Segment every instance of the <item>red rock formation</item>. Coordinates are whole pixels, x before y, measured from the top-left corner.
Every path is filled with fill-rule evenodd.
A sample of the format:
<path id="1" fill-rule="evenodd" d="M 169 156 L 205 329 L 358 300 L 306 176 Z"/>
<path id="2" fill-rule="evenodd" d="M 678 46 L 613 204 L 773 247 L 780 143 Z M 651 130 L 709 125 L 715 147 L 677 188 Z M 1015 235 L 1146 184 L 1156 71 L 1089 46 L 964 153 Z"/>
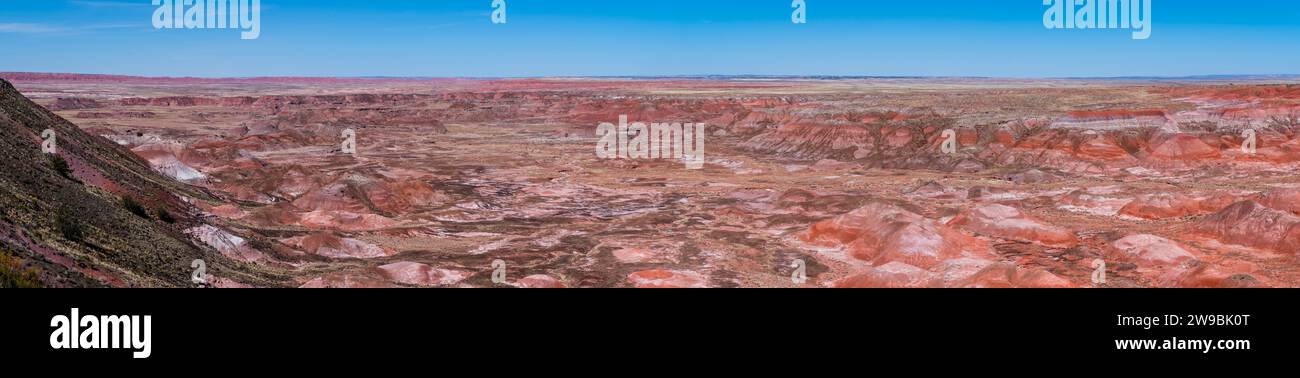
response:
<path id="1" fill-rule="evenodd" d="M 880 266 L 868 268 L 861 272 L 833 283 L 832 286 L 839 288 L 908 288 L 924 286 L 930 278 L 931 274 L 920 268 L 900 262 L 891 262 Z"/>
<path id="2" fill-rule="evenodd" d="M 132 149 L 137 155 L 149 162 L 150 166 L 156 171 L 182 182 L 196 182 L 194 181 L 205 179 L 207 176 L 193 167 L 189 166 L 179 159 L 173 151 L 181 146 L 154 144 L 152 145 L 143 145 Z"/>
<path id="3" fill-rule="evenodd" d="M 1085 159 L 1109 161 L 1130 161 L 1135 160 L 1127 151 L 1112 140 L 1103 136 L 1099 136 L 1090 139 L 1080 145 L 1077 151 L 1077 156 Z"/>
<path id="4" fill-rule="evenodd" d="M 547 288 L 551 289 L 566 288 L 567 286 L 561 281 L 548 275 L 541 274 L 537 275 L 530 275 L 519 280 L 515 285 L 522 288 Z"/>
<path id="5" fill-rule="evenodd" d="M 48 109 L 53 111 L 74 110 L 100 108 L 104 105 L 94 99 L 84 98 L 58 98 L 55 102 L 48 107 Z"/>
<path id="6" fill-rule="evenodd" d="M 346 272 L 335 272 L 311 279 L 304 283 L 300 288 L 388 288 L 398 286 L 383 278 L 374 276 L 370 274 L 362 274 Z"/>
<path id="7" fill-rule="evenodd" d="M 1256 155 L 1247 155 L 1252 159 L 1257 157 L 1272 163 L 1290 163 L 1300 161 L 1300 137 L 1273 147 L 1258 147 Z"/>
<path id="8" fill-rule="evenodd" d="M 340 237 L 334 234 L 321 232 L 304 237 L 290 240 L 290 243 L 295 244 L 307 253 L 333 258 L 374 258 L 387 256 L 393 253 L 375 245 L 354 239 Z"/>
<path id="9" fill-rule="evenodd" d="M 1162 118 L 1167 117 L 1165 110 L 1155 109 L 1127 110 L 1122 109 L 1113 109 L 1109 110 L 1085 111 L 1073 111 L 1068 113 L 1068 120 L 1079 122 L 1102 121 L 1137 118 L 1142 117 L 1158 117 Z"/>
<path id="10" fill-rule="evenodd" d="M 1176 161 L 1194 161 L 1219 158 L 1221 154 L 1220 149 L 1210 146 L 1197 136 L 1186 134 L 1171 134 L 1156 137 L 1151 143 L 1146 152 L 1149 159 Z"/>
<path id="11" fill-rule="evenodd" d="M 1140 196 L 1119 210 L 1120 214 L 1146 219 L 1164 219 L 1199 214 L 1214 211 L 1218 209 L 1203 209 L 1200 200 L 1178 193 L 1157 193 Z"/>
<path id="12" fill-rule="evenodd" d="M 1013 207 L 997 204 L 991 204 L 978 207 L 960 215 L 950 221 L 949 225 L 959 227 L 978 234 L 1018 241 L 1035 243 L 1051 247 L 1069 247 L 1078 243 L 1077 237 L 1071 232 L 1062 228 L 1046 224 L 1028 215 Z"/>
<path id="13" fill-rule="evenodd" d="M 205 244 L 210 246 L 225 255 L 231 258 L 242 261 L 263 261 L 266 257 L 264 253 L 250 247 L 245 238 L 233 234 L 229 232 L 207 224 L 186 230 L 186 232 Z"/>
<path id="14" fill-rule="evenodd" d="M 966 288 L 1071 288 L 1076 286 L 1067 280 L 1041 269 L 1023 269 L 1011 264 L 997 263 L 987 267 L 955 285 L 955 287 Z"/>
<path id="15" fill-rule="evenodd" d="M 1193 260 L 1176 267 L 1168 268 L 1163 272 L 1156 272 L 1154 282 L 1161 287 L 1198 288 L 1239 288 L 1268 287 L 1266 283 L 1247 273 L 1237 273 L 1230 270 L 1226 270 L 1222 267 L 1211 265 L 1197 260 Z"/>
<path id="16" fill-rule="evenodd" d="M 1141 268 L 1164 268 L 1177 266 L 1182 263 L 1197 257 L 1185 247 L 1178 243 L 1161 237 L 1147 234 L 1140 234 L 1126 237 L 1113 242 L 1109 245 L 1124 259 L 1135 262 Z"/>
<path id="17" fill-rule="evenodd" d="M 137 112 L 131 111 L 117 111 L 113 112 L 80 112 L 74 115 L 73 118 L 86 119 L 106 119 L 110 118 L 147 119 L 156 118 L 157 114 L 153 112 L 141 111 Z"/>
<path id="18" fill-rule="evenodd" d="M 655 270 L 648 270 L 646 271 L 641 271 L 630 274 L 627 278 L 632 285 L 638 288 L 704 288 L 708 287 L 707 278 L 700 273 L 689 271 Z"/>
<path id="19" fill-rule="evenodd" d="M 672 262 L 672 254 L 667 251 L 657 249 L 640 247 L 626 247 L 616 250 L 612 253 L 616 260 L 622 263 L 633 264 L 659 262 L 659 263 L 668 262 Z"/>
<path id="20" fill-rule="evenodd" d="M 412 285 L 429 286 L 439 286 L 452 285 L 468 277 L 470 274 L 464 271 L 434 268 L 425 264 L 404 261 L 381 266 L 377 268 L 383 272 L 384 276 L 395 282 Z"/>
<path id="21" fill-rule="evenodd" d="M 834 125 L 807 123 L 782 125 L 774 130 L 757 135 L 745 143 L 746 147 L 795 158 L 806 159 L 840 157 L 852 157 L 858 149 L 872 146 L 874 141 L 871 131 L 862 126 L 852 125 Z"/>
<path id="22" fill-rule="evenodd" d="M 446 203 L 450 201 L 449 197 L 439 192 L 432 186 L 422 180 L 405 178 L 407 179 L 384 180 L 386 179 L 369 180 L 357 185 L 361 195 L 378 210 L 390 214 L 397 214 L 406 213 L 417 208 L 422 208 Z"/>
<path id="23" fill-rule="evenodd" d="M 313 211 L 303 214 L 299 222 L 303 226 L 315 229 L 328 230 L 335 230 L 347 232 L 376 231 L 396 226 L 397 221 L 375 214 L 362 214 L 344 211 Z"/>
<path id="24" fill-rule="evenodd" d="M 897 261 L 924 268 L 933 266 L 944 260 L 955 258 L 987 255 L 990 249 L 987 244 L 961 232 L 919 215 L 885 203 L 873 202 L 850 213 L 813 225 L 809 231 L 800 237 L 806 242 L 826 246 L 846 246 L 850 255 L 861 260 L 872 261 L 876 265 L 883 265 L 889 262 Z"/>
<path id="25" fill-rule="evenodd" d="M 317 188 L 300 196 L 293 201 L 293 207 L 307 211 L 348 211 L 360 213 L 366 211 L 365 205 L 357 198 L 347 182 L 339 181 Z"/>
<path id="26" fill-rule="evenodd" d="M 1073 191 L 1057 199 L 1058 208 L 1076 212 L 1080 212 L 1108 216 L 1117 215 L 1122 208 L 1130 203 L 1133 199 L 1121 196 L 1121 189 L 1117 187 L 1093 187 Z"/>
<path id="27" fill-rule="evenodd" d="M 1262 205 L 1279 210 L 1288 211 L 1300 216 L 1300 189 L 1277 189 L 1263 195 L 1258 201 Z"/>
<path id="28" fill-rule="evenodd" d="M 1196 225 L 1196 229 L 1225 243 L 1247 246 L 1289 254 L 1300 252 L 1300 217 L 1292 213 L 1270 208 L 1253 201 L 1244 201 L 1235 204 L 1207 217 Z"/>

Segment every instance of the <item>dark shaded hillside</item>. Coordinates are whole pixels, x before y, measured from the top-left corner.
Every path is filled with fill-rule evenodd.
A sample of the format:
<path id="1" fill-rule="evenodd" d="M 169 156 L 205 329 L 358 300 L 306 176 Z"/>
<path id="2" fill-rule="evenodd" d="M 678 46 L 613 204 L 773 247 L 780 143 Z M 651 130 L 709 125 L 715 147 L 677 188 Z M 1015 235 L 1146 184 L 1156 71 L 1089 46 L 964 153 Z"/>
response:
<path id="1" fill-rule="evenodd" d="M 209 273 L 234 281 L 258 285 L 274 285 L 279 279 L 270 273 L 249 273 L 263 271 L 259 266 L 232 261 L 206 245 L 199 245 L 182 231 L 203 223 L 192 206 L 181 198 L 211 200 L 209 195 L 156 173 L 130 151 L 102 137 L 88 134 L 21 95 L 8 81 L 0 80 L 0 258 L 0 287 L 9 286 L 39 286 L 74 287 L 97 286 L 137 286 L 158 287 L 191 286 L 192 260 L 204 259 Z M 42 131 L 48 129 L 57 133 L 58 157 L 41 153 Z"/>

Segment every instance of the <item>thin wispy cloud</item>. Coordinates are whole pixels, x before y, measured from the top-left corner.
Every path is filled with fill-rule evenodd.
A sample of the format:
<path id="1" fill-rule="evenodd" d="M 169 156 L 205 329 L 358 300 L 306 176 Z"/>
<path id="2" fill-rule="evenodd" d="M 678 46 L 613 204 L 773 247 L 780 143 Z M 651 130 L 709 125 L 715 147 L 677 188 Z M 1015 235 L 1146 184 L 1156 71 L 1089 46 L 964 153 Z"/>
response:
<path id="1" fill-rule="evenodd" d="M 383 28 L 387 31 L 410 31 L 433 30 L 449 28 L 460 26 L 466 23 L 456 22 L 454 23 L 448 23 L 428 25 L 399 26 Z"/>
<path id="2" fill-rule="evenodd" d="M 122 23 L 82 25 L 74 26 L 63 26 L 33 23 L 0 23 L 0 33 L 25 34 L 54 34 L 58 35 L 67 34 L 76 34 L 86 32 L 99 32 L 115 30 L 128 30 L 132 29 L 147 30 L 147 25 Z"/>
<path id="3" fill-rule="evenodd" d="M 262 0 L 263 38 L 254 43 L 230 36 L 234 31 L 156 30 L 150 21 L 157 7 L 148 0 L 0 0 L 0 4 L 24 3 L 0 13 L 0 65 L 50 66 L 55 61 L 71 70 L 233 76 L 300 72 L 351 74 L 357 66 L 381 73 L 413 76 L 573 76 L 744 74 L 1046 77 L 1073 76 L 1174 76 L 1213 73 L 1292 72 L 1300 52 L 1280 48 L 1300 39 L 1300 24 L 1265 15 L 1300 14 L 1300 2 L 1262 1 L 1249 7 L 1166 7 L 1154 12 L 1157 32 L 1150 42 L 1136 43 L 1126 31 L 1060 32 L 1044 28 L 1042 2 L 937 0 L 920 2 L 890 1 L 816 0 L 806 26 L 793 25 L 791 2 L 651 0 L 596 2 L 585 1 L 513 2 L 508 25 L 491 24 L 492 1 L 354 1 Z M 159 67 L 150 63 L 159 55 L 140 52 L 190 38 L 219 43 L 199 51 L 198 56 L 256 56 L 243 64 Z M 1113 64 L 1114 57 L 1141 58 L 1145 64 Z M 697 56 L 665 62 L 642 56 Z M 72 54 L 94 50 L 96 60 Z M 634 47 L 635 54 L 611 53 Z"/>
<path id="4" fill-rule="evenodd" d="M 51 33 L 63 30 L 56 27 L 42 24 L 26 23 L 0 23 L 0 33 L 13 33 L 28 34 Z"/>
<path id="5" fill-rule="evenodd" d="M 136 8 L 153 7 L 149 2 L 137 2 L 115 1 L 76 0 L 70 0 L 69 3 L 77 6 L 99 8 Z"/>
<path id="6" fill-rule="evenodd" d="M 97 30 L 120 29 L 149 29 L 149 26 L 142 23 L 118 23 L 114 24 L 104 24 L 88 25 L 77 28 L 79 30 Z"/>
<path id="7" fill-rule="evenodd" d="M 119 23 L 107 23 L 86 25 L 66 26 L 44 23 L 16 22 L 0 22 L 0 33 L 21 34 L 60 34 L 121 29 L 146 28 L 147 24 Z M 148 1 L 137 2 L 121 1 L 75 0 L 68 0 L 69 4 L 80 7 L 101 9 L 112 8 L 121 9 L 144 8 L 152 7 Z"/>

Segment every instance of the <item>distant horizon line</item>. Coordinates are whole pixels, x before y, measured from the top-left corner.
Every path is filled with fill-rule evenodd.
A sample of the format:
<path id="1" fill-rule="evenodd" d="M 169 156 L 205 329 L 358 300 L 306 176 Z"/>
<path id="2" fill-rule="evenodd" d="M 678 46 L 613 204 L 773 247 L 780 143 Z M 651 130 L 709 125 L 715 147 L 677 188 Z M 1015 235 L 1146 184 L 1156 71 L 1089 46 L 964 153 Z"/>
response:
<path id="1" fill-rule="evenodd" d="M 1266 79 L 1300 79 L 1300 74 L 1210 74 L 1171 76 L 1133 75 L 1125 76 L 1064 76 L 1058 77 L 955 75 L 832 75 L 818 74 L 794 75 L 726 74 L 654 75 L 549 75 L 527 76 L 437 76 L 347 75 L 319 76 L 310 75 L 298 76 L 147 76 L 123 74 L 97 73 L 0 71 L 0 78 L 7 78 L 11 76 L 44 76 L 48 79 L 56 79 L 60 76 L 83 77 L 91 77 L 146 80 L 166 80 L 261 81 L 281 79 L 346 80 L 507 80 L 530 79 L 633 79 L 648 80 L 665 79 L 710 80 L 745 79 L 754 80 L 768 79 L 787 80 L 793 79 L 810 80 L 896 79 L 961 79 L 994 80 L 1154 80 L 1162 81 L 1195 80 Z"/>

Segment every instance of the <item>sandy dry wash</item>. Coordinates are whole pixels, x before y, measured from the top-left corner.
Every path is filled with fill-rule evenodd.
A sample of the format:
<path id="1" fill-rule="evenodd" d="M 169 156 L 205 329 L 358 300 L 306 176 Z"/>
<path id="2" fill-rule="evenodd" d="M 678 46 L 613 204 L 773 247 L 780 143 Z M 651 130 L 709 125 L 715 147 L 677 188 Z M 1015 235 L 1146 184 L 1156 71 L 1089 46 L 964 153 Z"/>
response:
<path id="1" fill-rule="evenodd" d="M 130 196 L 150 209 L 165 206 L 176 219 L 153 227 L 204 255 L 217 286 L 388 287 L 1300 287 L 1300 85 L 1252 80 L 1236 82 L 1042 81 L 934 79 L 816 80 L 544 80 L 154 79 L 68 75 L 2 74 L 25 96 L 85 132 L 128 151 L 160 177 L 146 194 L 117 183 L 139 174 L 83 168 L 81 154 L 68 158 L 76 182 L 101 199 Z M 49 286 L 188 286 L 191 256 L 121 258 L 103 230 L 89 229 L 83 245 L 64 240 L 44 222 L 7 221 L 6 251 Z M 602 160 L 595 155 L 597 124 L 618 121 L 621 114 L 636 122 L 695 122 L 708 124 L 704 169 L 688 171 L 679 160 Z M 40 131 L 29 124 L 12 138 L 39 151 Z M 357 154 L 343 152 L 341 134 L 354 129 Z M 956 152 L 944 153 L 945 130 L 954 130 Z M 504 283 L 494 283 L 494 260 L 504 261 Z M 1092 282 L 1098 261 L 1105 262 L 1105 284 Z M 792 281 L 797 266 L 803 266 L 807 282 Z M 26 219 L 11 208 L 6 219 Z M 54 211 L 41 205 L 26 211 Z"/>

